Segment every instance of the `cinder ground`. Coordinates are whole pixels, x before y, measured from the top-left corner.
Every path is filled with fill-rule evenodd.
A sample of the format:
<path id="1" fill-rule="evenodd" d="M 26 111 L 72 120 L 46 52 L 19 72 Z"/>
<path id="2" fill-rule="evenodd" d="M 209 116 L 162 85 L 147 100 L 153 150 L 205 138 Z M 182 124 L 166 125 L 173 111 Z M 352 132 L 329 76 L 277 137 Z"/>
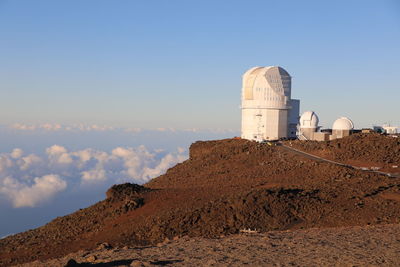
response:
<path id="1" fill-rule="evenodd" d="M 41 262 L 37 261 L 22 266 L 27 267 L 50 266 L 58 267 L 65 266 L 72 258 L 81 266 L 392 266 L 400 266 L 400 225 L 383 225 L 381 226 L 333 228 L 290 231 L 273 231 L 261 234 L 239 234 L 217 239 L 194 238 L 184 237 L 177 240 L 166 241 L 155 246 L 136 248 L 118 248 L 100 249 L 88 252 L 82 251 L 68 255 L 60 259 Z"/>

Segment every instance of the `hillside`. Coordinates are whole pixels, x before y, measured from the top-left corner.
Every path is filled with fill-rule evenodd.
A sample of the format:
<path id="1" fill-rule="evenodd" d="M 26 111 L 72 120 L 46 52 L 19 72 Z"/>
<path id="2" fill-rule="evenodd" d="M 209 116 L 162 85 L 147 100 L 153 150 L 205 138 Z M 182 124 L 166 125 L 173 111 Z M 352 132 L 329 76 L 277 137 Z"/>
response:
<path id="1" fill-rule="evenodd" d="M 374 133 L 363 134 L 355 134 L 343 139 L 338 139 L 326 142 L 309 141 L 303 142 L 298 140 L 289 142 L 292 146 L 301 150 L 330 159 L 357 166 L 374 167 L 378 167 L 383 170 L 390 172 L 400 172 L 400 145 L 399 147 L 400 139 L 395 136 L 387 136 Z"/>
<path id="2" fill-rule="evenodd" d="M 71 252 L 96 248 L 99 243 L 107 242 L 114 246 L 155 244 L 167 238 L 172 239 L 179 236 L 204 237 L 218 237 L 222 235 L 238 233 L 242 229 L 249 228 L 264 232 L 272 230 L 290 230 L 301 229 L 400 223 L 400 179 L 315 161 L 290 152 L 279 146 L 270 146 L 244 140 L 228 139 L 218 141 L 196 142 L 190 148 L 190 159 L 168 170 L 166 174 L 154 179 L 143 186 L 127 184 L 115 186 L 108 190 L 106 200 L 67 216 L 56 219 L 44 226 L 0 240 L 0 265 L 5 266 L 12 264 L 63 256 Z M 400 147 L 399 139 L 370 134 L 353 136 L 330 142 L 292 142 L 293 146 L 311 152 L 324 153 L 330 157 L 343 160 L 360 159 L 366 164 L 400 165 L 399 155 Z"/>

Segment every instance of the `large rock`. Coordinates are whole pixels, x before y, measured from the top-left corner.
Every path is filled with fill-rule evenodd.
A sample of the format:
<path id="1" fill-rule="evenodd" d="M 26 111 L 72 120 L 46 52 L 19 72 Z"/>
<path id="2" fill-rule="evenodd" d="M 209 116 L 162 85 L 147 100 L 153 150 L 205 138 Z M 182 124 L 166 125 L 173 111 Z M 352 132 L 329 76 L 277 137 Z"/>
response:
<path id="1" fill-rule="evenodd" d="M 107 190 L 106 195 L 107 199 L 113 201 L 120 201 L 120 200 L 136 198 L 142 193 L 145 192 L 150 191 L 150 189 L 140 185 L 136 184 L 128 183 L 123 183 L 125 184 L 120 184 L 112 186 L 111 188 Z"/>

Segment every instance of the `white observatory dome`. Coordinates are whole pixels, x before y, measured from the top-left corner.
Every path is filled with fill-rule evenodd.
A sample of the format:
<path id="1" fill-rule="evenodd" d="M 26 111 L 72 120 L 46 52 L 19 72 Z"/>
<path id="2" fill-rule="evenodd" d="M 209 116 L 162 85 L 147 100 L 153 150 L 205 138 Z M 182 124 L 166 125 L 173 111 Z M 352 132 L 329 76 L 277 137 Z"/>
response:
<path id="1" fill-rule="evenodd" d="M 315 112 L 313 111 L 307 111 L 303 113 L 300 118 L 300 128 L 316 128 L 318 127 L 319 119 Z"/>
<path id="2" fill-rule="evenodd" d="M 350 130 L 354 129 L 354 125 L 352 121 L 349 118 L 345 117 L 339 117 L 333 124 L 332 129 L 335 130 Z"/>
<path id="3" fill-rule="evenodd" d="M 289 109 L 289 103 L 291 95 L 291 77 L 288 72 L 281 67 L 277 66 L 270 66 L 268 67 L 254 67 L 245 72 L 243 76 L 242 99 L 242 106 L 250 108 L 266 108 Z"/>

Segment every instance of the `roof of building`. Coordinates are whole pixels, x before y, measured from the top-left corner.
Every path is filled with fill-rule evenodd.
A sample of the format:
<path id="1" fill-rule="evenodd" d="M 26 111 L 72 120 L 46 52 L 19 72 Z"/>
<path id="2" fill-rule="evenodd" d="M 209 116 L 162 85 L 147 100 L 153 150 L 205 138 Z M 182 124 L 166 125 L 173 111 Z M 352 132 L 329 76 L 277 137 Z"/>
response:
<path id="1" fill-rule="evenodd" d="M 288 75 L 290 76 L 288 72 L 286 70 L 279 66 L 266 66 L 262 67 L 259 66 L 255 67 L 254 67 L 246 71 L 243 76 L 250 74 L 252 74 L 256 75 L 265 73 L 269 70 L 275 70 L 279 72 L 279 74 L 284 75 Z"/>
<path id="2" fill-rule="evenodd" d="M 303 113 L 300 118 L 300 128 L 316 128 L 318 127 L 319 119 L 315 112 L 313 111 L 307 111 Z"/>
<path id="3" fill-rule="evenodd" d="M 291 89 L 291 77 L 286 70 L 281 67 L 277 66 L 270 66 L 266 67 L 254 67 L 245 72 L 243 76 L 243 99 L 246 100 L 263 99 L 272 106 L 276 106 L 284 108 L 287 104 L 287 100 L 290 99 Z M 268 92 L 268 96 L 263 94 L 256 94 L 255 91 L 262 88 Z"/>
<path id="4" fill-rule="evenodd" d="M 354 129 L 354 125 L 352 121 L 349 118 L 345 117 L 339 117 L 333 124 L 332 129 L 335 130 L 350 130 Z"/>

